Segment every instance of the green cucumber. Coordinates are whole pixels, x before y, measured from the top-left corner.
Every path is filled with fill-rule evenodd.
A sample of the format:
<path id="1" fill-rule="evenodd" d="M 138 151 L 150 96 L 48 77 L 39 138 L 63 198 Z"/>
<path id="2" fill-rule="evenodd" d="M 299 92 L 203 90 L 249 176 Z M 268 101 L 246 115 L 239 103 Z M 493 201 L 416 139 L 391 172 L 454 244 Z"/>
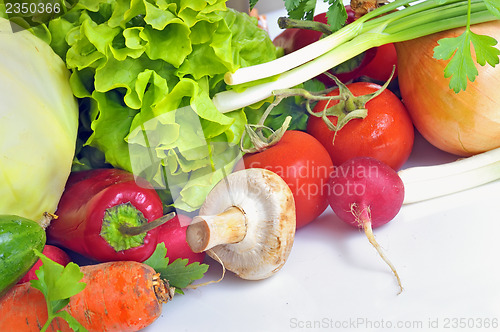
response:
<path id="1" fill-rule="evenodd" d="M 0 296 L 17 283 L 30 269 L 37 262 L 38 258 L 33 249 L 38 249 L 41 253 L 46 243 L 46 234 L 44 229 L 36 221 L 13 215 L 0 215 Z"/>

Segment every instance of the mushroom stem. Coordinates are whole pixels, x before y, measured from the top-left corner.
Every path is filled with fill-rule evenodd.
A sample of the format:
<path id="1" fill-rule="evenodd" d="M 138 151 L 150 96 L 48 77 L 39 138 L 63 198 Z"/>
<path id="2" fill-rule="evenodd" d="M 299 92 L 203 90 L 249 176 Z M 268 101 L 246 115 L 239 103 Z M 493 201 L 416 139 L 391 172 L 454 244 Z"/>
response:
<path id="1" fill-rule="evenodd" d="M 235 206 L 231 206 L 220 214 L 212 216 L 195 216 L 186 231 L 186 239 L 192 251 L 197 253 L 205 251 L 210 249 L 217 245 L 235 243 L 239 242 L 245 238 L 247 228 L 246 223 L 246 218 L 244 212 L 239 208 Z"/>

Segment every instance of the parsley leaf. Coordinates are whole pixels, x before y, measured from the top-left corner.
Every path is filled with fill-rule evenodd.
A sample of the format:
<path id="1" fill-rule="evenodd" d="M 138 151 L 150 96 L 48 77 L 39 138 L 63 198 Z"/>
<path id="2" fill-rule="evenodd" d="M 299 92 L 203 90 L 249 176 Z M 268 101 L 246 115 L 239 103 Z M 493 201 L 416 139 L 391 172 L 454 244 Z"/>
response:
<path id="1" fill-rule="evenodd" d="M 326 13 L 327 19 L 327 24 L 329 24 L 333 32 L 338 30 L 344 26 L 348 16 L 344 5 L 342 1 L 338 0 L 328 0 L 329 7 Z"/>
<path id="2" fill-rule="evenodd" d="M 158 270 L 162 275 L 168 276 L 169 283 L 177 288 L 185 288 L 195 280 L 201 279 L 208 270 L 208 265 L 195 262 L 188 265 L 188 259 L 181 259 L 179 258 L 174 261 L 168 265 L 163 269 Z"/>
<path id="3" fill-rule="evenodd" d="M 146 260 L 143 263 L 151 267 L 160 274 L 162 278 L 168 280 L 169 284 L 175 288 L 177 293 L 183 294 L 181 288 L 184 288 L 194 281 L 202 278 L 207 271 L 209 266 L 206 264 L 200 264 L 197 262 L 188 264 L 188 259 L 178 259 L 169 264 L 169 259 L 167 256 L 167 250 L 164 243 L 160 242 L 157 246 L 152 255 Z"/>
<path id="4" fill-rule="evenodd" d="M 62 318 L 65 319 L 71 329 L 76 332 L 87 332 L 87 330 L 72 316 L 67 312 L 65 311 L 61 311 L 57 313 L 57 316 Z"/>
<path id="5" fill-rule="evenodd" d="M 249 0 L 250 10 L 252 10 L 254 6 L 258 3 L 259 0 Z"/>
<path id="6" fill-rule="evenodd" d="M 314 12 L 316 7 L 316 0 L 285 0 L 285 7 L 287 11 L 290 18 L 295 19 L 301 19 L 312 20 L 314 16 Z"/>
<path id="7" fill-rule="evenodd" d="M 289 18 L 299 20 L 308 20 L 313 21 L 316 7 L 316 1 L 310 0 L 284 0 L 286 9 L 288 13 Z M 335 32 L 345 25 L 347 18 L 347 13 L 342 0 L 324 0 L 325 3 L 326 1 L 329 5 L 328 9 L 326 13 L 327 19 L 327 23 L 330 27 L 332 32 Z"/>
<path id="8" fill-rule="evenodd" d="M 500 54 L 500 50 L 494 47 L 497 43 L 495 39 L 489 36 L 474 34 L 468 26 L 465 32 L 459 36 L 452 38 L 444 38 L 438 41 L 438 45 L 434 49 L 434 57 L 437 59 L 446 60 L 451 59 L 445 68 L 445 78 L 451 77 L 449 85 L 456 93 L 466 89 L 468 79 L 473 82 L 478 74 L 478 72 L 471 54 L 471 44 L 473 45 L 476 56 L 477 63 L 483 66 L 487 63 L 493 66 L 499 63 L 498 55 Z"/>
<path id="9" fill-rule="evenodd" d="M 42 329 L 42 331 L 48 328 L 54 318 L 59 317 L 65 319 L 74 331 L 87 331 L 79 322 L 66 311 L 61 311 L 69 302 L 70 297 L 76 295 L 85 288 L 86 284 L 79 281 L 83 278 L 83 274 L 77 264 L 71 262 L 65 267 L 55 262 L 37 250 L 35 248 L 35 253 L 39 256 L 43 264 L 36 272 L 38 279 L 30 281 L 32 287 L 41 291 L 46 300 L 48 315 L 47 321 Z"/>
<path id="10" fill-rule="evenodd" d="M 165 245 L 163 242 L 159 243 L 153 253 L 147 260 L 143 261 L 143 263 L 151 267 L 156 271 L 158 269 L 163 268 L 168 265 L 169 261 L 168 257 L 166 257 L 167 251 Z"/>
<path id="11" fill-rule="evenodd" d="M 451 59 L 445 68 L 444 73 L 445 78 L 450 78 L 449 86 L 456 93 L 466 89 L 469 79 L 472 83 L 478 74 L 471 52 L 471 43 L 474 49 L 476 56 L 476 61 L 479 65 L 483 66 L 487 63 L 493 67 L 499 63 L 500 50 L 494 47 L 498 42 L 490 36 L 477 34 L 471 31 L 470 25 L 471 9 L 471 0 L 468 1 L 467 15 L 468 17 L 465 31 L 459 36 L 452 38 L 442 38 L 434 49 L 434 58 L 441 60 L 446 60 Z M 500 3 L 496 0 L 484 0 L 488 11 L 500 18 Z"/>

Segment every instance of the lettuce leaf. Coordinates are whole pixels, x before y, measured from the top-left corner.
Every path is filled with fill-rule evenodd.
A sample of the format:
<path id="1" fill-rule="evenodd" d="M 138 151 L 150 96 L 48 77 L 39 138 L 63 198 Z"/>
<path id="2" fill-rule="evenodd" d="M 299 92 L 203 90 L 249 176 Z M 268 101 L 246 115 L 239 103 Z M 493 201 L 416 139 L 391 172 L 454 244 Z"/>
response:
<path id="1" fill-rule="evenodd" d="M 222 115 L 210 100 L 215 93 L 228 89 L 223 80 L 224 74 L 239 68 L 273 60 L 277 57 L 277 51 L 266 32 L 258 28 L 256 19 L 227 8 L 224 0 L 81 0 L 71 10 L 48 24 L 50 45 L 65 61 L 72 73 L 70 82 L 74 93 L 80 100 L 80 161 L 103 160 L 91 154 L 103 154 L 105 163 L 147 178 L 160 191 L 167 204 L 186 211 L 193 211 L 200 207 L 209 190 L 226 174 L 230 172 L 240 156 L 239 144 L 247 119 L 244 109 Z M 93 164 L 88 167 L 100 167 L 103 165 Z"/>

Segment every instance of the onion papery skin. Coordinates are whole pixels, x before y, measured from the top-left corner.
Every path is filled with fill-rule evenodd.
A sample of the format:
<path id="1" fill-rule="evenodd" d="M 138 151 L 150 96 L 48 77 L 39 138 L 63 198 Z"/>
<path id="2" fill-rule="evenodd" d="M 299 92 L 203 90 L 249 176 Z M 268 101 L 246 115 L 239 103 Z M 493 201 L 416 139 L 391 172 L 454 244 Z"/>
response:
<path id="1" fill-rule="evenodd" d="M 460 36 L 466 28 L 462 27 L 403 42 L 396 43 L 398 59 L 398 73 L 401 97 L 410 114 L 415 126 L 425 139 L 441 150 L 460 156 L 469 156 L 500 147 L 500 64 L 493 67 L 487 64 L 484 66 L 476 65 L 479 73 L 474 82 L 468 82 L 466 90 L 456 93 L 449 88 L 449 78 L 444 78 L 444 69 L 448 61 L 433 59 L 433 50 L 440 38 Z M 500 20 L 472 25 L 470 30 L 477 34 L 489 35 L 500 42 Z M 473 51 L 473 57 L 475 62 L 475 55 Z"/>

